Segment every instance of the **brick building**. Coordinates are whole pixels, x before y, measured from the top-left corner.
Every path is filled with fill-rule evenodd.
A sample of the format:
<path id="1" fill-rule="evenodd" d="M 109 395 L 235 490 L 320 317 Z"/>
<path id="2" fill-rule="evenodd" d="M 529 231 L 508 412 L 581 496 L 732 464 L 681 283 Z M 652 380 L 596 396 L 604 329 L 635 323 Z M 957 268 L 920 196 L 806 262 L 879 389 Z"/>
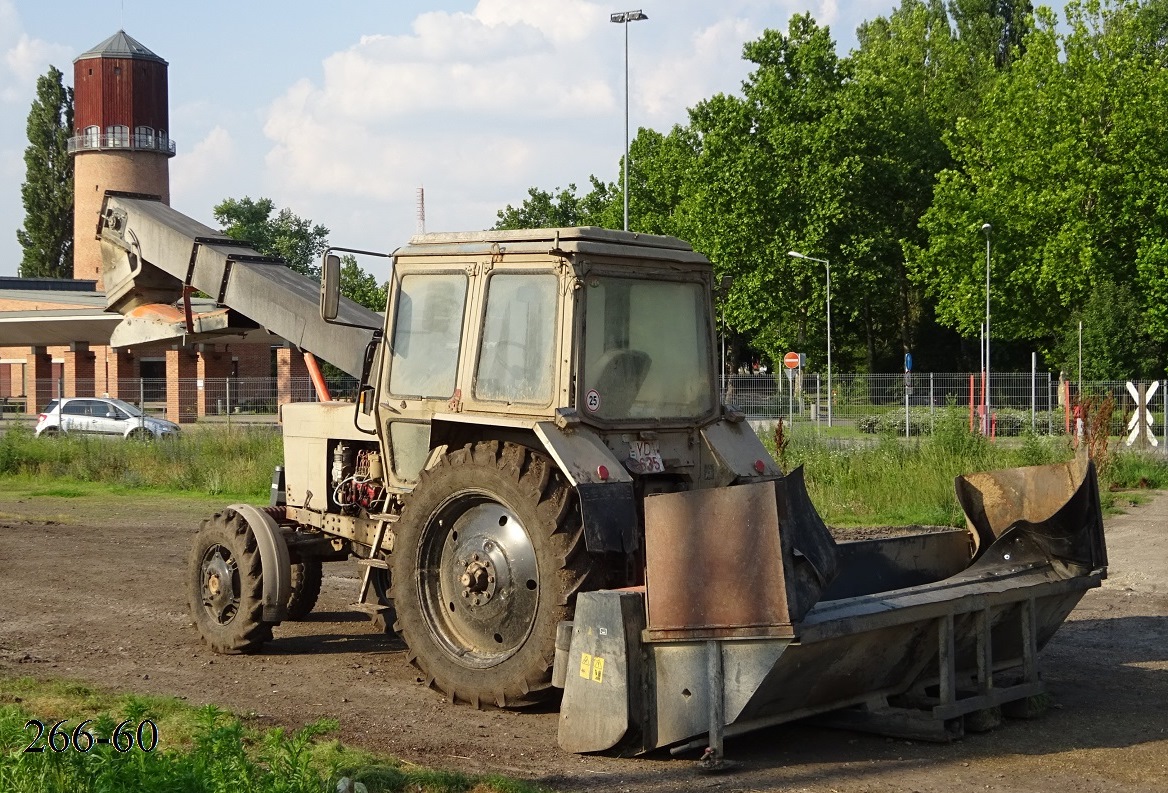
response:
<path id="1" fill-rule="evenodd" d="M 97 222 L 106 189 L 156 195 L 169 204 L 169 161 L 177 152 L 169 136 L 167 62 L 125 33 L 120 31 L 74 60 L 75 136 L 68 142 L 75 172 L 74 279 L 33 279 L 0 277 L 0 400 L 33 416 L 53 397 L 106 395 L 165 409 L 169 420 L 185 422 L 231 409 L 233 390 L 237 406 L 248 383 L 263 380 L 274 393 L 262 399 L 279 403 L 294 398 L 295 383 L 308 377 L 302 358 L 294 350 L 262 331 L 194 343 L 188 338 L 120 348 L 109 347 L 110 336 L 122 317 L 105 312 L 100 243 L 97 238 Z"/>

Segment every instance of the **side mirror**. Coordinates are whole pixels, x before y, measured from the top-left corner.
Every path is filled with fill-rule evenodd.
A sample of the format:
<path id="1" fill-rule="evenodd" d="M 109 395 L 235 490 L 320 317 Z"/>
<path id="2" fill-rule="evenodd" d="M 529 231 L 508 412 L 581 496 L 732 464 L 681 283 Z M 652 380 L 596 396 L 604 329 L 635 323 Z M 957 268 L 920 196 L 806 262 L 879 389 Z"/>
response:
<path id="1" fill-rule="evenodd" d="M 326 253 L 323 262 L 321 288 L 320 311 L 322 319 L 326 321 L 332 321 L 336 319 L 339 310 L 340 288 L 339 290 L 341 259 L 337 254 Z"/>

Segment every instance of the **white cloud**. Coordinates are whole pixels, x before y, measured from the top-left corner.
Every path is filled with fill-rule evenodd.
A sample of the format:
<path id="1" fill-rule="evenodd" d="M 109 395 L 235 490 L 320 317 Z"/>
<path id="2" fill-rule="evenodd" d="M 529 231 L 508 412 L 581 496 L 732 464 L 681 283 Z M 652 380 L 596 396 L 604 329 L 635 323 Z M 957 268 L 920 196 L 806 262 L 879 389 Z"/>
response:
<path id="1" fill-rule="evenodd" d="M 37 77 L 46 72 L 50 64 L 55 65 L 66 74 L 65 83 L 72 83 L 70 67 L 73 53 L 69 47 L 29 36 L 25 31 L 13 0 L 0 0 L 0 102 L 8 104 L 22 104 L 33 97 Z"/>
<path id="2" fill-rule="evenodd" d="M 193 193 L 210 184 L 220 181 L 222 174 L 232 171 L 236 163 L 236 145 L 231 135 L 223 126 L 214 126 L 206 136 L 187 151 L 182 152 L 171 161 L 170 167 L 172 196 Z"/>
<path id="3" fill-rule="evenodd" d="M 325 58 L 320 82 L 301 79 L 269 106 L 263 132 L 273 144 L 266 158 L 269 178 L 286 190 L 321 192 L 387 201 L 402 198 L 420 183 L 494 185 L 506 180 L 510 196 L 518 184 L 541 182 L 540 169 L 563 157 L 565 141 L 554 137 L 569 118 L 582 129 L 588 122 L 611 119 L 619 112 L 611 66 L 591 40 L 607 21 L 607 13 L 598 5 L 578 0 L 481 0 L 470 13 L 428 12 L 415 18 L 410 34 L 365 36 L 354 46 Z M 586 139 L 576 149 L 589 149 Z"/>
<path id="4" fill-rule="evenodd" d="M 761 27 L 747 19 L 733 18 L 719 21 L 694 33 L 688 46 L 666 56 L 653 58 L 648 64 L 637 66 L 638 75 L 630 88 L 631 100 L 648 114 L 650 124 L 658 124 L 663 120 L 676 120 L 679 108 L 687 108 L 718 91 L 736 90 L 745 70 L 738 58 L 726 57 L 728 53 L 740 54 L 743 44 L 761 34 Z"/>

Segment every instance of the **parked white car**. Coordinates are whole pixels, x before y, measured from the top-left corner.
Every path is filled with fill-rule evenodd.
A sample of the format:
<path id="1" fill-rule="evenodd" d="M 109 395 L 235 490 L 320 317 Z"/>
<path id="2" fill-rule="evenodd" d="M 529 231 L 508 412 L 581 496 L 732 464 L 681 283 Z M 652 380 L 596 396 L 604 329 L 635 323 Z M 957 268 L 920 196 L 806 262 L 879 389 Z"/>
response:
<path id="1" fill-rule="evenodd" d="M 160 438 L 175 437 L 180 431 L 179 425 L 167 420 L 147 416 L 137 407 L 119 399 L 95 397 L 76 397 L 52 400 L 39 415 L 35 431 L 37 437 L 61 434 L 89 434 L 135 438 L 146 440 Z"/>

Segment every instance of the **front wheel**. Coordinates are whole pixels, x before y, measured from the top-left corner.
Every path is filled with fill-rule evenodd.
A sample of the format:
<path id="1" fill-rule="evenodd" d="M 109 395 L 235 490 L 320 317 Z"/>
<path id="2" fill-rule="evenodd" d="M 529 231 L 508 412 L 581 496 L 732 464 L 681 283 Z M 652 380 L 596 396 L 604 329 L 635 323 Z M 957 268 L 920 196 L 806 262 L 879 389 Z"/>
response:
<path id="1" fill-rule="evenodd" d="M 422 472 L 418 485 L 407 498 L 395 538 L 393 582 L 398 631 L 409 648 L 412 662 L 421 670 L 427 683 L 455 701 L 511 707 L 533 704 L 550 695 L 557 623 L 571 618 L 577 592 L 603 585 L 602 565 L 586 551 L 575 491 L 545 455 L 518 445 L 483 442 L 449 453 L 432 469 Z"/>
<path id="2" fill-rule="evenodd" d="M 272 637 L 271 625 L 262 621 L 262 565 L 254 534 L 244 519 L 234 512 L 221 512 L 204 521 L 195 539 L 188 565 L 188 598 L 191 615 L 203 639 L 216 652 L 228 654 L 254 652 Z"/>

